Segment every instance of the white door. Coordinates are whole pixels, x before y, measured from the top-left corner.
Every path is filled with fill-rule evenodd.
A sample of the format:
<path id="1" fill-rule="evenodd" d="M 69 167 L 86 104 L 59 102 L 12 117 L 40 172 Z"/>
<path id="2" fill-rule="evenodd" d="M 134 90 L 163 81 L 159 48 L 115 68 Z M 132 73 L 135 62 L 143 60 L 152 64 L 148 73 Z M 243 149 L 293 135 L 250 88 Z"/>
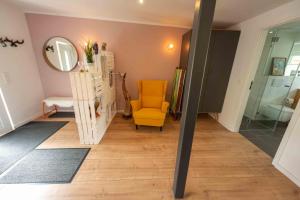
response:
<path id="1" fill-rule="evenodd" d="M 282 172 L 295 181 L 298 186 L 300 187 L 300 158 L 299 154 L 300 138 L 300 103 L 298 103 L 298 104 L 287 129 L 278 151 L 274 160 L 274 164 L 279 166 L 285 170 Z"/>

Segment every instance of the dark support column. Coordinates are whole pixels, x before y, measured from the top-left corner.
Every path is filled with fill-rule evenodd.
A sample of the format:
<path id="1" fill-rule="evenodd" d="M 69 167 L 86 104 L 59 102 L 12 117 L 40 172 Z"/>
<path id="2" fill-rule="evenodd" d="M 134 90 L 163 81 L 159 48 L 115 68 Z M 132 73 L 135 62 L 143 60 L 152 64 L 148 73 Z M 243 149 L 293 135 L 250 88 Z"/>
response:
<path id="1" fill-rule="evenodd" d="M 188 169 L 193 140 L 195 126 L 197 118 L 197 114 L 199 103 L 202 87 L 202 81 L 205 70 L 206 59 L 214 14 L 216 0 L 196 0 L 195 12 L 189 57 L 185 86 L 182 113 L 180 132 L 175 173 L 173 188 L 175 198 L 183 198 L 184 196 L 185 186 L 187 177 Z"/>

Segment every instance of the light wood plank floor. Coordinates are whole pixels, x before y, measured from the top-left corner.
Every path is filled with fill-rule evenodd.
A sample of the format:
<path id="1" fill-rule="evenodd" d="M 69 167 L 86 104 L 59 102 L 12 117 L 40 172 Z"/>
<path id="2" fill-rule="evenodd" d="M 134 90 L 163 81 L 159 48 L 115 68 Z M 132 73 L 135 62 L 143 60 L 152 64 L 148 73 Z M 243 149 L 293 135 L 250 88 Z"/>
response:
<path id="1" fill-rule="evenodd" d="M 45 200 L 88 200 L 105 199 L 114 200 L 127 199 L 131 200 L 154 199 L 173 199 L 172 187 L 179 128 L 179 122 L 175 122 L 169 118 L 166 123 L 164 131 L 160 132 L 158 128 L 142 127 L 137 132 L 131 120 L 124 120 L 118 115 L 113 121 L 101 144 L 93 146 L 89 154 L 71 184 L 46 184 L 0 185 L 0 200 L 12 199 Z M 193 147 L 185 199 L 238 200 L 258 199 L 267 200 L 279 200 L 300 199 L 300 189 L 272 166 L 271 158 L 239 134 L 234 134 L 229 132 L 216 122 L 207 116 L 202 116 L 198 121 Z M 75 122 L 71 121 L 64 127 L 38 147 L 40 148 L 87 147 L 80 145 Z"/>

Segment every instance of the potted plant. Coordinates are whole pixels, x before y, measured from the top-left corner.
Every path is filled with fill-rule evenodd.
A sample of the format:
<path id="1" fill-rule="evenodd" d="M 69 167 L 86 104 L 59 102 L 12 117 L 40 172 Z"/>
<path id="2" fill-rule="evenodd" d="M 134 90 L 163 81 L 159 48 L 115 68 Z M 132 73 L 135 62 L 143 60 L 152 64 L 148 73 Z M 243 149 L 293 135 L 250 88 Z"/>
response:
<path id="1" fill-rule="evenodd" d="M 90 40 L 89 40 L 84 47 L 85 57 L 86 55 L 86 60 L 88 68 L 93 68 L 94 66 L 94 52 L 93 47 L 94 45 L 92 41 Z"/>

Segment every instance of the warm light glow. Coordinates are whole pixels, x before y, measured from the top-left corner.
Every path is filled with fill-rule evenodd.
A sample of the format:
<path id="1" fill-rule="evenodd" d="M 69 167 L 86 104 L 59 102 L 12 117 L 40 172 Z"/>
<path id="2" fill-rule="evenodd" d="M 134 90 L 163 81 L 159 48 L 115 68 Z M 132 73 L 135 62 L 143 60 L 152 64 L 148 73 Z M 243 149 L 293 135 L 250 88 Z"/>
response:
<path id="1" fill-rule="evenodd" d="M 200 0 L 197 0 L 195 3 L 195 9 L 199 9 L 200 7 Z"/>
<path id="2" fill-rule="evenodd" d="M 139 3 L 142 4 L 144 3 L 144 0 L 139 0 Z"/>
<path id="3" fill-rule="evenodd" d="M 169 44 L 168 45 L 168 50 L 170 50 L 174 49 L 174 45 L 175 44 L 171 43 Z"/>
<path id="4" fill-rule="evenodd" d="M 185 46 L 187 51 L 189 51 L 190 47 L 190 43 L 187 43 L 186 46 Z"/>

